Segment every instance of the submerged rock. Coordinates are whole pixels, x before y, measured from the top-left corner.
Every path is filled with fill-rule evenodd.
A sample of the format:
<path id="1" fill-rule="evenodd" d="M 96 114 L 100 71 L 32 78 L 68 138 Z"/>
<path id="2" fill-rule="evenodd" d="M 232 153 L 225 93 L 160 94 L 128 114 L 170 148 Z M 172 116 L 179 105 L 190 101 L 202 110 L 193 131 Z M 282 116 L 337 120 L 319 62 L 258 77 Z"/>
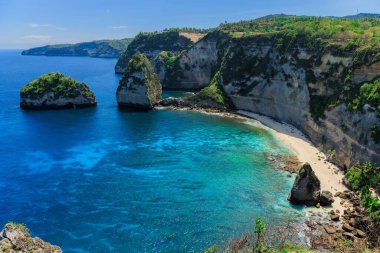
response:
<path id="1" fill-rule="evenodd" d="M 20 106 L 24 109 L 32 109 L 36 110 L 43 109 L 78 108 L 92 106 L 96 105 L 96 99 L 94 94 L 85 83 L 80 83 L 69 77 L 65 77 L 62 73 L 50 73 L 41 76 L 23 87 L 20 92 Z"/>
<path id="2" fill-rule="evenodd" d="M 304 204 L 308 206 L 313 206 L 319 203 L 320 195 L 320 181 L 316 176 L 309 163 L 305 163 L 300 169 L 297 176 L 291 191 L 290 197 L 290 201 L 295 204 Z"/>
<path id="3" fill-rule="evenodd" d="M 62 253 L 60 247 L 52 245 L 44 241 L 37 237 L 32 238 L 29 233 L 28 229 L 24 226 L 20 224 L 16 224 L 11 222 L 8 222 L 0 233 L 0 252 L 28 252 L 51 253 Z"/>
<path id="4" fill-rule="evenodd" d="M 161 84 L 148 59 L 144 54 L 140 53 L 136 53 L 129 62 L 125 73 L 120 82 L 116 93 L 118 105 L 121 106 L 132 107 L 142 109 L 151 109 L 161 100 L 162 88 Z"/>

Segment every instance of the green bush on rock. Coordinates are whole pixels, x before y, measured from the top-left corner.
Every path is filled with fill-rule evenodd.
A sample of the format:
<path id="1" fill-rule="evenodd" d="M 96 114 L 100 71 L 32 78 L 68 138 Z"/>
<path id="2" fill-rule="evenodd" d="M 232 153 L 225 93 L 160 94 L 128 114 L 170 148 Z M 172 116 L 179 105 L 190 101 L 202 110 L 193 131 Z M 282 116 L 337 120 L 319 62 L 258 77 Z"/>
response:
<path id="1" fill-rule="evenodd" d="M 69 77 L 67 77 L 60 73 L 52 73 L 47 74 L 43 75 L 29 83 L 21 89 L 20 94 L 21 98 L 30 98 L 35 99 L 42 98 L 46 94 L 50 92 L 54 93 L 54 98 L 64 97 L 73 98 L 81 94 L 88 98 L 95 98 L 94 94 L 85 83 L 80 83 Z"/>
<path id="2" fill-rule="evenodd" d="M 25 109 L 49 109 L 72 108 L 78 108 L 96 105 L 96 99 L 94 94 L 85 83 L 80 83 L 69 77 L 67 77 L 60 73 L 53 73 L 55 72 L 43 75 L 24 86 L 20 92 L 20 106 Z"/>

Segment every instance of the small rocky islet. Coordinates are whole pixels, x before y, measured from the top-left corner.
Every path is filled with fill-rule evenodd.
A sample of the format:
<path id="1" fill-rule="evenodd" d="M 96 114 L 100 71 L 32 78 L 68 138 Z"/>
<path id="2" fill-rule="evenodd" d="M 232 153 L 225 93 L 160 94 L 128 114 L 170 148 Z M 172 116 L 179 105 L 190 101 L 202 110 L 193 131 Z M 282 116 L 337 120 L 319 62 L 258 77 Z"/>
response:
<path id="1" fill-rule="evenodd" d="M 87 84 L 78 82 L 71 78 L 67 77 L 60 73 L 55 73 L 54 72 L 43 75 L 24 86 L 20 92 L 20 107 L 24 109 L 31 110 L 59 109 L 72 108 L 79 108 L 95 106 L 97 102 L 94 92 L 90 90 Z"/>
<path id="2" fill-rule="evenodd" d="M 117 90 L 116 94 L 117 100 L 119 107 L 129 107 L 146 110 L 152 109 L 161 99 L 162 91 L 162 87 L 157 75 L 154 71 L 152 66 L 149 60 L 144 54 L 140 53 L 136 53 L 129 61 L 126 71 L 120 81 Z"/>

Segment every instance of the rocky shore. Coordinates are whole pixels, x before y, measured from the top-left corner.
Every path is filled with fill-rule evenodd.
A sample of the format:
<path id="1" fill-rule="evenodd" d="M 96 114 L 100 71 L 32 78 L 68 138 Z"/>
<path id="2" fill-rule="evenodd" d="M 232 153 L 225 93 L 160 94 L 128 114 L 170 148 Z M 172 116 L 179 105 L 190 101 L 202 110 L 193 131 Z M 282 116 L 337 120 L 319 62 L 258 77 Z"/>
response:
<path id="1" fill-rule="evenodd" d="M 16 224 L 12 222 L 8 222 L 0 233 L 0 252 L 14 253 L 18 252 L 49 253 L 63 253 L 60 247 L 51 244 L 43 241 L 43 240 L 37 237 L 31 237 L 31 236 L 28 230 L 25 226 L 20 224 Z"/>

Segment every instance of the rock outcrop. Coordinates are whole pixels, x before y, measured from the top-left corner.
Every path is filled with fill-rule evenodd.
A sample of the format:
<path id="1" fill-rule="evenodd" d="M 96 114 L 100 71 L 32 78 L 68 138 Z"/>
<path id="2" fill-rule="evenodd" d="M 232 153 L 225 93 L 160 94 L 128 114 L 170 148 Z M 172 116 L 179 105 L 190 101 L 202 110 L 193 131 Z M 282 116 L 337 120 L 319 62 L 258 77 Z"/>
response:
<path id="1" fill-rule="evenodd" d="M 157 76 L 152 67 L 151 63 L 145 55 L 141 53 L 136 53 L 130 60 L 126 69 L 126 72 L 120 81 L 116 94 L 118 105 L 124 107 L 131 107 L 146 110 L 153 108 L 161 99 L 162 89 L 161 84 Z"/>
<path id="2" fill-rule="evenodd" d="M 20 107 L 24 109 L 40 110 L 47 109 L 77 108 L 87 107 L 96 105 L 96 99 L 94 94 L 85 83 L 80 83 L 71 78 L 67 77 L 60 73 L 50 73 L 41 76 L 23 87 L 20 92 Z"/>
<path id="3" fill-rule="evenodd" d="M 331 205 L 334 201 L 334 199 L 333 194 L 329 191 L 322 191 L 320 197 L 320 204 L 323 206 L 327 206 Z"/>
<path id="4" fill-rule="evenodd" d="M 138 52 L 144 53 L 151 62 L 154 67 L 155 65 L 154 59 L 163 51 L 166 51 L 171 53 L 177 55 L 183 50 L 189 47 L 194 43 L 191 37 L 188 36 L 189 33 L 182 33 L 178 31 L 170 31 L 148 33 L 141 33 L 137 35 L 129 45 L 127 49 L 121 54 L 115 67 L 115 72 L 121 74 L 125 73 L 129 60 Z"/>
<path id="5" fill-rule="evenodd" d="M 12 253 L 21 252 L 56 253 L 62 253 L 60 247 L 52 245 L 46 242 L 37 237 L 32 238 L 28 231 L 26 227 L 20 224 L 16 224 L 9 222 L 11 223 L 6 224 L 2 231 L 0 233 L 0 252 L 7 252 Z"/>
<path id="6" fill-rule="evenodd" d="M 304 204 L 308 206 L 313 206 L 319 203 L 320 199 L 320 192 L 321 188 L 319 179 L 316 176 L 310 165 L 306 162 L 300 169 L 298 173 L 297 177 L 292 188 L 289 200 L 295 204 Z"/>

